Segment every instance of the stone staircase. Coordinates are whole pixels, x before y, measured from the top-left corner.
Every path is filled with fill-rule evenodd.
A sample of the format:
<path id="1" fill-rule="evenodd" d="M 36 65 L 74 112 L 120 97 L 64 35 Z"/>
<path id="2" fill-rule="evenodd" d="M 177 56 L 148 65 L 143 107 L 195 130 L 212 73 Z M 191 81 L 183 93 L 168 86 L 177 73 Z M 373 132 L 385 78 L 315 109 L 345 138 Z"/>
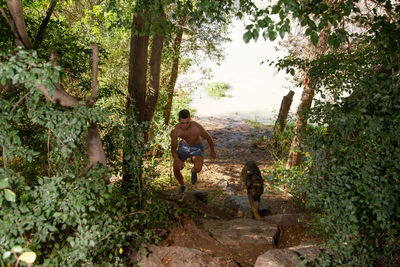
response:
<path id="1" fill-rule="evenodd" d="M 171 230 L 167 238 L 158 245 L 147 245 L 147 253 L 133 253 L 130 260 L 144 267 L 157 266 L 191 266 L 283 266 L 287 267 L 298 266 L 302 259 L 318 255 L 319 251 L 315 245 L 307 243 L 299 244 L 298 246 L 278 249 L 281 234 L 280 227 L 299 224 L 311 218 L 302 213 L 294 214 L 283 214 L 267 215 L 270 213 L 268 204 L 262 199 L 261 206 L 263 216 L 261 220 L 252 219 L 250 207 L 246 196 L 231 195 L 226 198 L 223 209 L 218 209 L 207 205 L 207 192 L 189 191 L 182 196 L 170 195 L 164 197 L 169 200 L 192 209 L 201 216 L 193 220 L 185 220 L 182 225 Z"/>

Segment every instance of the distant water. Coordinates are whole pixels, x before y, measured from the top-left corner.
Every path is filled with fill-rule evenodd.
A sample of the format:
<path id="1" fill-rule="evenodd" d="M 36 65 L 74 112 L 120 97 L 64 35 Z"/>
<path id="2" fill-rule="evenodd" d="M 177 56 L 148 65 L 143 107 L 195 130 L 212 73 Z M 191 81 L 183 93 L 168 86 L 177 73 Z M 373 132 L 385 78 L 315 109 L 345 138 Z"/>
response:
<path id="1" fill-rule="evenodd" d="M 294 97 L 290 112 L 295 114 L 301 94 L 301 88 L 293 88 L 292 84 L 287 80 L 288 76 L 283 73 L 276 73 L 275 69 L 267 63 L 267 60 L 274 60 L 283 56 L 282 52 L 277 52 L 274 47 L 278 42 L 266 42 L 261 38 L 256 42 L 252 41 L 248 44 L 244 43 L 242 38 L 244 31 L 243 22 L 237 21 L 232 25 L 230 37 L 233 41 L 225 46 L 226 57 L 224 62 L 219 65 L 212 63 L 205 63 L 205 65 L 211 69 L 214 75 L 212 79 L 206 83 L 217 82 L 226 82 L 232 87 L 228 93 L 232 97 L 225 97 L 218 99 L 210 98 L 202 87 L 197 88 L 192 94 L 191 108 L 197 109 L 196 115 L 201 117 L 208 116 L 212 116 L 225 117 L 235 119 L 247 119 L 269 124 L 274 123 L 278 113 L 282 99 L 290 90 L 296 91 Z M 193 70 L 192 75 L 197 73 Z"/>
<path id="2" fill-rule="evenodd" d="M 192 94 L 193 99 L 189 107 L 196 109 L 196 115 L 200 117 L 207 117 L 212 116 L 224 118 L 229 118 L 239 120 L 245 119 L 255 121 L 266 124 L 273 124 L 275 121 L 278 114 L 282 98 L 286 94 L 279 95 L 272 92 L 253 89 L 254 90 L 246 90 L 238 88 L 230 90 L 230 97 L 224 97 L 217 99 L 209 97 L 203 88 L 200 88 Z M 294 102 L 291 108 L 291 113 L 295 113 L 297 106 Z"/>

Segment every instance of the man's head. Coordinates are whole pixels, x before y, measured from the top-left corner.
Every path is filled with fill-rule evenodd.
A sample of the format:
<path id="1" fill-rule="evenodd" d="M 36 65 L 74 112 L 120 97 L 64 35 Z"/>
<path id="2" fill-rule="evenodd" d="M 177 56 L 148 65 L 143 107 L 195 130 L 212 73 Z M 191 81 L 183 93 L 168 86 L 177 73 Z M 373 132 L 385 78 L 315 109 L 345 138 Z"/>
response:
<path id="1" fill-rule="evenodd" d="M 182 110 L 178 113 L 178 115 L 179 119 L 183 119 L 190 118 L 190 114 L 189 110 L 185 109 L 184 109 Z"/>
<path id="2" fill-rule="evenodd" d="M 190 121 L 190 112 L 188 110 L 184 109 L 178 113 L 178 119 L 181 128 L 186 129 L 189 127 Z"/>

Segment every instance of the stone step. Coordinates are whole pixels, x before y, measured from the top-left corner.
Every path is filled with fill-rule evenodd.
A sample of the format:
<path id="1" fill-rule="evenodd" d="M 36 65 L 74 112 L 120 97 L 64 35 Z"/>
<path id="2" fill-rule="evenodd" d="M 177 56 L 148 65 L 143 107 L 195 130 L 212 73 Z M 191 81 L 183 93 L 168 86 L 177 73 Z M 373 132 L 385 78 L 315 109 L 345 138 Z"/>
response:
<path id="1" fill-rule="evenodd" d="M 234 213 L 233 215 L 236 217 L 253 218 L 253 216 L 249 202 L 248 196 L 246 195 L 231 195 L 226 198 L 224 202 L 224 206 L 232 210 Z M 265 200 L 261 199 L 260 206 L 260 214 L 261 216 L 265 215 L 270 214 L 270 207 Z"/>
<path id="2" fill-rule="evenodd" d="M 225 246 L 231 249 L 237 253 L 243 253 L 244 249 L 250 252 L 246 257 L 248 257 L 250 261 L 254 262 L 258 256 L 269 250 L 274 248 L 277 246 L 280 234 L 279 229 L 276 224 L 269 224 L 261 220 L 257 220 L 245 218 L 237 218 L 239 219 L 227 220 L 203 219 L 199 222 L 199 226 L 206 231 L 216 240 Z"/>

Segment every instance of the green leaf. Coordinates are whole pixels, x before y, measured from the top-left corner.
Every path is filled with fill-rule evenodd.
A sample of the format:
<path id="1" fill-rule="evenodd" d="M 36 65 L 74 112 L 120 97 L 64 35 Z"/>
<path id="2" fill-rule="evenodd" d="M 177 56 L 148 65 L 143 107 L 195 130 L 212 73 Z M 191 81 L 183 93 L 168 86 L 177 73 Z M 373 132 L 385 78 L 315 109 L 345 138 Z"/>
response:
<path id="1" fill-rule="evenodd" d="M 267 30 L 266 29 L 263 33 L 263 37 L 265 41 L 266 40 L 269 38 L 269 34 Z"/>
<path id="2" fill-rule="evenodd" d="M 249 43 L 249 42 L 253 37 L 252 33 L 251 31 L 247 31 L 243 36 L 243 39 L 245 43 Z"/>
<path id="3" fill-rule="evenodd" d="M 7 251 L 5 252 L 4 252 L 2 257 L 4 260 L 8 258 L 9 256 L 10 258 L 11 252 L 12 251 Z"/>
<path id="4" fill-rule="evenodd" d="M 284 11 L 282 9 L 279 13 L 279 18 L 280 16 L 281 21 L 283 21 L 285 17 Z"/>
<path id="5" fill-rule="evenodd" d="M 316 30 L 317 28 L 317 27 L 316 23 L 312 20 L 308 20 L 308 23 L 307 23 L 309 27 L 313 30 Z"/>
<path id="6" fill-rule="evenodd" d="M 16 196 L 14 192 L 9 189 L 4 189 L 6 201 L 7 200 L 11 202 L 15 202 Z"/>
<path id="7" fill-rule="evenodd" d="M 8 185 L 8 180 L 6 177 L 5 179 L 1 179 L 0 182 L 0 189 L 4 189 L 4 188 L 8 187 L 9 183 Z"/>
<path id="8" fill-rule="evenodd" d="M 273 6 L 271 14 L 278 14 L 281 9 L 282 8 L 278 5 L 274 5 L 276 6 Z"/>
<path id="9" fill-rule="evenodd" d="M 318 35 L 314 30 L 311 34 L 311 40 L 312 44 L 316 46 L 318 43 L 319 37 Z"/>
<path id="10" fill-rule="evenodd" d="M 21 253 L 22 251 L 22 247 L 20 246 L 15 246 L 10 250 L 17 253 Z"/>
<path id="11" fill-rule="evenodd" d="M 254 40 L 257 41 L 259 36 L 259 34 L 258 30 L 254 29 L 252 33 Z"/>
<path id="12" fill-rule="evenodd" d="M 284 26 L 282 26 L 279 30 L 279 34 L 282 39 L 284 38 L 286 31 Z"/>
<path id="13" fill-rule="evenodd" d="M 278 35 L 276 31 L 272 30 L 269 30 L 269 37 L 271 41 L 273 41 L 277 38 L 277 34 Z"/>
<path id="14" fill-rule="evenodd" d="M 250 24 L 246 26 L 245 28 L 246 30 L 250 30 L 255 26 L 253 24 Z"/>

